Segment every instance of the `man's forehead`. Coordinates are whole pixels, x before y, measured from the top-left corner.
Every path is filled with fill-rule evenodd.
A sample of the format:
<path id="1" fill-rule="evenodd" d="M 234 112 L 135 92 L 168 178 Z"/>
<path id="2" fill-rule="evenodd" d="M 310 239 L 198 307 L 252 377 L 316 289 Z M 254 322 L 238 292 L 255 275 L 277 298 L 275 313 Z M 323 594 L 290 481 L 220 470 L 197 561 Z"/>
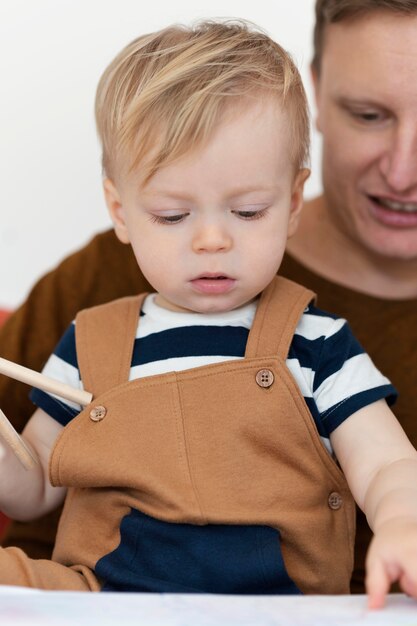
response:
<path id="1" fill-rule="evenodd" d="M 323 56 L 330 57 L 329 51 L 333 54 L 335 50 L 349 48 L 351 53 L 357 54 L 366 53 L 366 55 L 389 54 L 401 56 L 412 56 L 417 57 L 417 6 L 416 12 L 413 16 L 386 10 L 373 11 L 366 14 L 353 17 L 337 22 L 326 25 L 324 32 L 324 39 Z"/>
<path id="2" fill-rule="evenodd" d="M 349 97 L 364 98 L 364 90 L 369 99 L 378 99 L 385 88 L 391 92 L 396 89 L 411 91 L 415 96 L 417 65 L 417 16 L 400 16 L 387 11 L 380 11 L 357 18 L 328 25 L 326 29 L 320 77 L 320 81 L 328 79 L 330 88 L 337 92 L 347 91 Z"/>

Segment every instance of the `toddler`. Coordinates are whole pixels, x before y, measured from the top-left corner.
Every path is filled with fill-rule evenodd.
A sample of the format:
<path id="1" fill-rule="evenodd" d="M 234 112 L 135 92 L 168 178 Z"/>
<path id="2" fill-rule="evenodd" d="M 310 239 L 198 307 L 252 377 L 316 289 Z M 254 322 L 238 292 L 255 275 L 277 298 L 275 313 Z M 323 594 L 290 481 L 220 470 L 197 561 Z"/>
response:
<path id="1" fill-rule="evenodd" d="M 366 514 L 375 536 L 368 555 L 367 586 L 370 607 L 381 607 L 391 583 L 398 580 L 403 590 L 417 598 L 417 455 L 388 407 L 396 391 L 365 354 L 344 321 L 317 308 L 311 291 L 277 276 L 287 240 L 295 232 L 302 205 L 308 163 L 309 129 L 306 100 L 300 77 L 289 55 L 263 32 L 242 22 L 206 22 L 191 28 L 175 26 L 139 38 L 123 49 L 102 75 L 97 91 L 96 119 L 103 150 L 104 192 L 117 237 L 133 248 L 139 266 L 156 292 L 123 299 L 81 312 L 65 334 L 43 371 L 48 375 L 92 392 L 95 400 L 85 408 L 36 389 L 31 393 L 37 409 L 22 434 L 39 459 L 38 467 L 26 473 L 7 446 L 1 445 L 0 508 L 13 518 L 25 520 L 54 509 L 66 498 L 52 561 L 33 561 L 16 548 L 0 549 L 0 582 L 49 589 L 280 594 L 285 593 L 348 594 L 353 561 L 355 499 Z"/>

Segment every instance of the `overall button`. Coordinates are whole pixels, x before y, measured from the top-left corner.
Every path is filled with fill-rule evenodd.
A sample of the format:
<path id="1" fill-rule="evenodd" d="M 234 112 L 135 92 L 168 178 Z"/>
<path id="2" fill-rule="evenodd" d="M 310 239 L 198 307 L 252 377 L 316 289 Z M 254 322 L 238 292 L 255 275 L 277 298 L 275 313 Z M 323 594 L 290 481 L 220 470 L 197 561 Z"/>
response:
<path id="1" fill-rule="evenodd" d="M 328 500 L 328 504 L 329 508 L 333 510 L 337 510 L 340 509 L 343 503 L 343 499 L 341 495 L 337 492 L 331 492 L 329 495 Z"/>
<path id="2" fill-rule="evenodd" d="M 107 410 L 104 406 L 100 405 L 99 405 L 95 407 L 90 411 L 90 419 L 93 421 L 97 422 L 102 420 L 105 416 L 107 412 Z"/>
<path id="3" fill-rule="evenodd" d="M 263 369 L 259 371 L 258 371 L 256 375 L 256 381 L 259 386 L 264 388 L 268 388 L 269 387 L 273 384 L 274 380 L 274 375 L 272 371 L 268 369 Z"/>

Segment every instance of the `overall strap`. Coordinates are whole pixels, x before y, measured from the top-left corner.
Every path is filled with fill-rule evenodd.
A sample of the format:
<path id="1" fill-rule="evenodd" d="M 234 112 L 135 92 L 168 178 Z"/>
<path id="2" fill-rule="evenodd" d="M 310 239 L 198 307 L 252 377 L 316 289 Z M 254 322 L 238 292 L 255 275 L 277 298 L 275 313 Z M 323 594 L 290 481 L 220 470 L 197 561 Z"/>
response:
<path id="1" fill-rule="evenodd" d="M 297 325 L 302 314 L 307 305 L 316 298 L 314 292 L 284 277 L 276 276 L 263 292 L 259 302 L 252 327 L 249 334 L 246 348 L 245 357 L 279 356 L 285 360 Z"/>
<path id="2" fill-rule="evenodd" d="M 141 294 L 140 296 L 126 297 L 81 311 L 76 317 L 76 345 L 78 365 L 84 388 L 96 397 L 114 386 L 128 381 L 135 338 L 140 310 L 144 299 L 147 294 Z"/>

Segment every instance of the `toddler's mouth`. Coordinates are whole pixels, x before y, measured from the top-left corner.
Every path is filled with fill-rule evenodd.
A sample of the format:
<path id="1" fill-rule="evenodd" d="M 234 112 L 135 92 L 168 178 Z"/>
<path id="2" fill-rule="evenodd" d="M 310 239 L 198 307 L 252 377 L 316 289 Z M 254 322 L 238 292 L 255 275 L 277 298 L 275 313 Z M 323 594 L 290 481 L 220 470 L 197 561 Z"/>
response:
<path id="1" fill-rule="evenodd" d="M 224 274 L 216 273 L 204 273 L 191 280 L 191 284 L 196 291 L 207 294 L 222 294 L 228 292 L 234 287 L 236 280 Z"/>

